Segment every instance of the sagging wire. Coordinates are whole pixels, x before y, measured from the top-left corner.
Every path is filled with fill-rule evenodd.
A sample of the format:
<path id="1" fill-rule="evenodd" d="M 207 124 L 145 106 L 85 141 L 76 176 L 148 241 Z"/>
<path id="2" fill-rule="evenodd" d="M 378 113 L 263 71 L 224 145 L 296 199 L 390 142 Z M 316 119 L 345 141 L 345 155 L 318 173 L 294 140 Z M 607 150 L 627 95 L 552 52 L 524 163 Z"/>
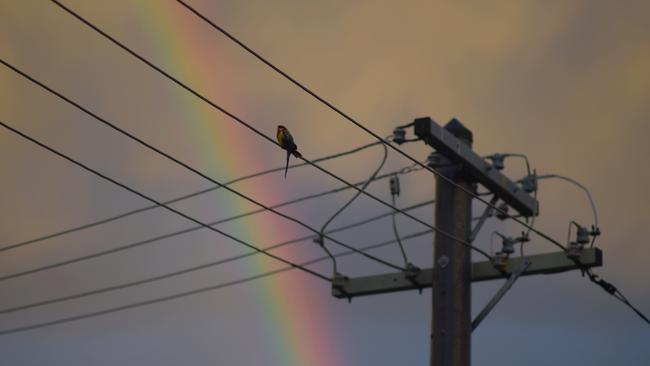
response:
<path id="1" fill-rule="evenodd" d="M 209 19 L 198 11 L 182 0 L 176 0 L 191 12 L 238 45 L 285 78 L 323 104 L 331 109 L 350 122 L 374 137 L 381 141 L 381 137 L 367 128 L 344 112 L 320 96 L 300 82 L 275 65 L 227 31 Z M 566 250 L 558 241 L 543 233 L 529 226 L 529 229 L 542 237 L 561 249 Z M 407 154 L 391 145 L 395 151 L 415 162 L 417 161 Z M 423 164 L 418 162 L 418 165 L 420 165 L 438 176 L 441 176 L 437 172 L 427 167 Z M 524 221 L 518 220 L 517 216 L 509 216 L 516 222 L 523 225 Z M 484 203 L 488 202 L 484 200 L 479 196 L 475 197 Z M 638 313 L 630 304 L 622 299 L 618 299 L 629 305 Z M 497 208 L 497 213 L 503 213 L 501 208 Z M 467 189 L 463 189 L 465 192 L 470 193 Z M 646 317 L 642 316 L 646 321 Z M 433 231 L 441 232 L 436 230 Z"/>
<path id="2" fill-rule="evenodd" d="M 583 248 L 586 244 L 591 243 L 589 247 L 593 247 L 597 236 L 601 234 L 598 224 L 598 216 L 595 204 L 590 192 L 585 186 L 570 178 L 556 174 L 549 174 L 538 177 L 538 179 L 546 179 L 555 178 L 567 181 L 579 187 L 586 193 L 591 205 L 594 217 L 594 223 L 590 231 L 573 220 L 569 223 L 568 228 L 567 240 L 568 244 L 567 252 L 569 257 L 574 261 L 581 271 L 583 277 L 586 275 L 591 282 L 599 286 L 606 292 L 627 306 L 632 310 L 644 321 L 650 325 L 650 319 L 632 304 L 627 299 L 613 284 L 606 281 L 598 275 L 594 273 L 592 269 L 584 266 L 579 259 Z M 571 242 L 572 227 L 576 227 L 576 240 Z"/>
<path id="3" fill-rule="evenodd" d="M 643 320 L 650 325 L 650 319 L 639 310 L 633 305 L 629 301 L 614 285 L 606 281 L 596 274 L 589 268 L 583 270 L 583 274 L 586 274 L 591 282 L 597 285 L 602 288 L 608 293 L 621 302 L 627 306 L 632 310 Z"/>
<path id="4" fill-rule="evenodd" d="M 279 146 L 278 142 L 251 124 L 205 96 L 178 78 L 169 73 L 107 33 L 91 22 L 57 0 L 49 0 L 85 25 L 174 83 L 239 124 L 274 145 Z M 100 122 L 136 141 L 144 146 L 169 159 L 198 175 L 216 184 L 212 178 L 183 162 L 133 135 L 91 112 L 77 103 L 58 94 L 57 96 L 64 99 Z M 339 110 L 334 110 L 384 144 L 408 159 L 453 185 L 454 182 L 407 154 L 364 126 L 349 117 Z M 391 206 L 390 208 L 431 229 L 442 235 L 487 257 L 487 253 L 480 249 L 472 246 L 468 243 L 407 213 L 398 210 Z M 305 158 L 301 156 L 302 160 L 318 170 L 347 185 L 352 185 L 349 182 Z M 0 62 L 34 82 L 45 88 L 44 84 L 38 82 L 33 78 L 28 76 L 6 62 L 0 58 Z M 385 206 L 391 205 L 372 194 L 364 191 L 365 195 Z M 536 231 L 541 236 L 559 246 L 563 246 L 546 234 Z M 284 217 L 305 227 L 304 223 L 300 223 L 296 220 L 281 213 L 272 211 L 277 215 Z M 383 260 L 373 259 L 393 268 L 397 267 Z M 474 194 L 463 187 L 458 187 L 470 195 Z M 526 225 L 523 221 L 513 218 L 516 222 Z M 488 202 L 479 197 L 475 197 L 484 203 Z M 47 88 L 49 92 L 54 92 L 51 88 Z M 318 232 L 309 227 L 310 231 Z M 226 187 L 228 191 L 234 192 Z M 352 187 L 356 190 L 360 188 Z M 318 99 L 325 102 L 322 98 Z M 327 105 L 334 108 L 331 104 Z M 314 97 L 318 96 L 312 93 Z"/>
<path id="5" fill-rule="evenodd" d="M 256 250 L 229 257 L 215 261 L 166 273 L 151 277 L 124 283 L 91 290 L 70 295 L 38 301 L 22 305 L 0 309 L 0 315 L 51 304 L 76 299 L 107 292 L 146 284 L 182 275 L 209 268 L 213 268 L 226 263 L 238 261 L 259 254 Z M 328 230 L 327 234 L 349 230 L 390 216 L 393 213 L 389 212 L 371 217 L 366 219 Z M 314 239 L 313 236 L 304 236 L 273 244 L 262 249 L 268 251 Z M 430 200 L 406 207 L 405 210 L 412 210 L 432 204 L 434 202 Z M 155 238 L 148 241 L 159 240 L 170 237 L 169 235 Z M 128 249 L 143 242 L 127 246 Z M 412 236 L 406 235 L 402 239 L 406 240 Z M 389 242 L 394 244 L 395 240 Z M 120 250 L 120 246 L 115 249 Z M 324 257 L 326 260 L 330 257 Z"/>
<path id="6" fill-rule="evenodd" d="M 396 199 L 400 193 L 400 182 L 398 177 L 399 176 L 395 175 L 389 179 L 389 184 L 391 196 L 391 201 L 393 206 L 396 206 Z M 399 235 L 397 227 L 396 216 L 391 214 L 393 231 L 402 255 L 404 261 L 404 265 L 408 267 L 409 263 L 407 256 L 402 243 L 400 239 L 399 240 Z"/>
<path id="7" fill-rule="evenodd" d="M 0 121 L 1 126 L 28 141 L 67 161 L 92 174 L 152 203 L 160 206 L 168 211 L 195 223 L 209 230 L 219 234 L 253 250 L 281 262 L 292 266 L 321 279 L 328 282 L 332 282 L 331 279 L 319 273 L 294 263 L 277 255 L 273 254 L 250 243 L 207 224 L 197 219 L 167 205 L 108 176 L 80 162 L 40 141 L 5 123 Z"/>
<path id="8" fill-rule="evenodd" d="M 494 154 L 482 157 L 485 159 L 488 159 L 492 161 L 492 167 L 497 170 L 503 170 L 505 167 L 505 159 L 511 157 L 521 158 L 525 161 L 527 172 L 527 176 L 531 176 L 531 172 L 530 163 L 528 158 L 525 154 L 517 153 L 494 153 Z"/>
<path id="9" fill-rule="evenodd" d="M 271 276 L 288 271 L 292 270 L 296 267 L 288 266 L 271 271 L 228 282 L 218 284 L 191 290 L 142 301 L 119 306 L 80 315 L 75 315 L 50 321 L 12 328 L 8 329 L 0 330 L 0 336 L 42 328 L 96 317 L 123 311 L 130 309 L 142 307 L 182 298 L 237 285 L 244 283 Z M 360 248 L 361 251 L 366 251 L 383 247 L 393 244 L 395 240 L 387 241 L 370 245 Z M 404 236 L 401 240 L 409 240 L 429 234 L 433 230 L 426 230 Z M 301 266 L 307 266 L 330 259 L 326 255 L 300 263 Z M 346 251 L 335 255 L 337 257 L 349 256 L 355 253 L 354 251 Z"/>
<path id="10" fill-rule="evenodd" d="M 197 169 L 135 135 L 96 114 L 87 108 L 44 84 L 33 77 L 0 58 L 0 63 L 35 84 L 73 106 L 107 127 L 125 136 L 148 149 L 208 181 L 243 199 L 269 211 L 276 215 L 293 222 L 318 235 L 318 230 L 296 218 L 273 209 L 253 198 L 220 182 L 203 172 Z M 199 94 L 188 88 L 198 97 L 239 123 L 245 126 L 273 144 L 278 145 L 278 142 L 274 140 L 240 118 Z M 369 197 L 385 206 L 391 205 L 368 192 L 362 190 L 346 180 L 336 175 L 305 158 L 301 157 L 304 162 L 356 190 L 362 192 Z M 438 229 L 415 217 L 391 206 L 390 208 L 396 210 L 415 221 L 455 240 L 462 245 L 469 245 L 450 234 Z M 403 268 L 365 253 L 358 253 L 364 256 L 392 268 L 402 270 Z M 332 238 L 327 237 L 332 241 L 350 250 L 356 250 L 352 247 Z M 151 202 L 164 207 L 169 210 L 169 206 L 157 201 Z M 50 0 L 68 11 L 71 11 L 56 0 Z M 76 15 L 82 22 L 91 25 L 84 19 Z M 478 248 L 473 249 L 480 252 Z"/>
<path id="11" fill-rule="evenodd" d="M 538 180 L 545 179 L 551 179 L 553 178 L 563 180 L 572 184 L 578 187 L 585 192 L 590 203 L 592 209 L 594 221 L 590 234 L 592 238 L 591 241 L 590 247 L 593 247 L 595 243 L 597 237 L 601 235 L 601 232 L 599 228 L 598 216 L 598 212 L 595 203 L 591 194 L 588 188 L 582 184 L 575 180 L 571 178 L 557 174 L 547 174 L 536 177 Z"/>
<path id="12" fill-rule="evenodd" d="M 11 279 L 73 264 L 115 253 L 154 243 L 158 241 L 189 233 L 204 228 L 199 225 L 131 243 L 92 253 L 64 260 L 17 272 L 6 274 L 0 276 L 0 282 Z M 344 186 L 327 191 L 324 191 L 283 202 L 270 206 L 275 209 L 312 199 L 347 190 L 349 186 Z M 206 223 L 211 226 L 215 226 L 267 211 L 263 209 L 257 209 L 225 218 Z M 390 216 L 393 211 L 352 224 L 344 226 L 350 228 L 368 223 L 374 220 Z M 402 169 L 376 176 L 376 180 L 387 178 L 400 171 L 406 171 Z M 434 202 L 431 200 L 417 205 L 404 208 L 404 211 L 409 211 L 414 208 L 420 207 L 424 204 L 430 204 Z M 328 234 L 336 232 L 337 228 L 326 232 Z M 365 181 L 353 183 L 356 185 L 362 185 Z M 311 239 L 314 237 L 310 236 L 305 239 Z"/>
<path id="13" fill-rule="evenodd" d="M 393 135 L 391 137 L 393 142 L 399 145 L 406 143 L 419 141 L 421 140 L 419 137 L 406 139 L 406 128 L 413 126 L 416 122 L 412 122 L 401 126 L 397 126 L 393 131 Z M 387 138 L 386 141 L 390 141 Z"/>
<path id="14" fill-rule="evenodd" d="M 395 216 L 394 212 L 391 216 L 392 226 L 396 241 L 400 249 L 404 261 L 405 271 L 405 277 L 417 287 L 420 294 L 422 294 L 422 286 L 417 282 L 416 278 L 421 269 L 409 261 L 398 231 L 396 214 Z M 399 178 L 396 173 L 394 176 L 390 178 L 389 183 L 392 205 L 396 207 L 396 200 L 401 191 Z"/>
<path id="15" fill-rule="evenodd" d="M 341 207 L 325 222 L 316 238 L 314 238 L 314 242 L 318 244 L 332 260 L 333 266 L 333 282 L 335 286 L 341 284 L 341 282 L 345 280 L 345 276 L 339 273 L 336 258 L 327 247 L 325 241 L 325 232 L 330 223 L 340 214 L 355 201 L 368 186 L 376 177 L 384 166 L 387 160 L 388 152 L 386 145 L 382 144 L 383 150 L 383 156 L 379 165 L 368 179 L 350 200 L 349 200 Z M 386 139 L 393 137 L 391 136 Z"/>
<path id="16" fill-rule="evenodd" d="M 27 240 L 6 245 L 0 247 L 0 252 L 6 251 L 40 242 L 105 224 L 160 207 L 156 205 L 151 205 L 129 211 L 124 212 L 117 215 L 74 227 Z M 356 153 L 376 145 L 381 144 L 381 142 L 373 142 L 359 147 L 312 160 L 315 162 L 320 162 L 330 160 Z M 282 166 L 239 177 L 224 183 L 223 186 L 229 186 L 235 183 L 251 179 L 279 171 L 283 171 L 284 167 Z M 220 186 L 212 186 L 212 187 L 174 198 L 163 202 L 165 204 L 170 204 L 182 201 L 220 189 Z M 306 162 L 299 163 L 290 165 L 287 169 L 291 169 L 308 165 Z M 344 187 L 346 189 L 351 187 Z"/>

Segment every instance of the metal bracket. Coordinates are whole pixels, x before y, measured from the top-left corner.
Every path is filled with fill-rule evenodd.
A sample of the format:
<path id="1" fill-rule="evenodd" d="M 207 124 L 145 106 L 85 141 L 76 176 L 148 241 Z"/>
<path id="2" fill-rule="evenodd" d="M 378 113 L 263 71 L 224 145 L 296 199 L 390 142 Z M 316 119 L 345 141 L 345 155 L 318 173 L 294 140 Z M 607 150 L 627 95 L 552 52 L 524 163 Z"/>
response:
<path id="1" fill-rule="evenodd" d="M 521 261 L 515 270 L 511 273 L 508 279 L 505 283 L 472 322 L 471 327 L 472 327 L 472 331 L 475 330 L 482 321 L 484 319 L 503 297 L 507 291 L 511 288 L 514 283 L 524 272 L 531 264 L 531 261 L 528 259 Z"/>

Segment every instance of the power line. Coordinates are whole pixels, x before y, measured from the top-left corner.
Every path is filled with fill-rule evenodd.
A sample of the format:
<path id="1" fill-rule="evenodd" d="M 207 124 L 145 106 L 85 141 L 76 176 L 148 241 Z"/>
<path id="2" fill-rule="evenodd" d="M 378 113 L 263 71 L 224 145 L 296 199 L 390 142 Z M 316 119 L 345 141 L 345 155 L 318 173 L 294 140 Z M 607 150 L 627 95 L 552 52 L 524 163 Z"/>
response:
<path id="1" fill-rule="evenodd" d="M 44 271 L 62 267 L 111 254 L 120 252 L 156 242 L 162 240 L 196 231 L 204 227 L 200 225 L 157 236 L 132 243 L 93 253 L 53 263 L 30 269 L 12 273 L 0 276 L 0 282 L 11 279 L 33 274 Z M 343 191 L 350 187 L 342 187 L 302 197 L 287 201 L 271 206 L 271 207 L 276 208 L 284 207 L 296 203 L 316 198 Z M 213 226 L 236 220 L 267 211 L 264 209 L 257 209 L 211 222 L 206 224 Z M 395 173 L 395 171 L 378 177 L 375 179 L 382 179 Z M 377 218 L 385 217 L 387 215 L 381 215 Z M 411 206 L 415 208 L 420 206 Z M 313 238 L 312 235 L 307 238 Z M 363 184 L 361 182 L 355 184 Z"/>
<path id="2" fill-rule="evenodd" d="M 91 22 L 56 0 L 50 0 L 55 4 L 68 13 L 110 41 L 181 87 L 237 122 L 271 143 L 279 147 L 277 142 L 254 127 L 242 119 L 196 91 L 181 81 L 154 64 L 102 30 Z M 446 232 L 428 224 L 421 220 L 402 211 L 370 193 L 364 191 L 362 193 L 385 206 L 389 207 L 407 217 L 451 239 L 460 244 L 478 252 L 490 260 L 489 255 L 484 251 L 471 245 L 465 241 L 461 240 Z M 348 185 L 352 185 L 344 179 L 336 175 L 303 157 L 299 158 L 318 170 L 343 183 Z M 184 166 L 207 179 L 211 179 L 199 172 L 188 166 Z M 429 170 L 426 166 L 409 156 L 410 159 Z M 389 144 L 390 147 L 405 155 L 405 153 Z M 379 141 L 385 144 L 388 142 L 378 136 Z M 118 130 L 117 126 L 111 125 L 112 128 Z M 143 141 L 133 137 L 138 141 L 143 143 Z M 357 186 L 352 189 L 360 190 Z M 162 153 L 160 150 L 156 149 L 158 153 Z M 124 131 L 122 133 L 129 134 Z"/>
<path id="3" fill-rule="evenodd" d="M 636 313 L 643 320 L 650 325 L 650 319 L 628 301 L 626 297 L 617 289 L 615 293 L 619 296 L 613 296 L 618 299 L 626 305 Z"/>
<path id="4" fill-rule="evenodd" d="M 248 52 L 252 55 L 295 85 L 341 116 L 379 141 L 413 162 L 451 184 L 507 217 L 528 229 L 529 234 L 532 231 L 561 249 L 566 252 L 567 248 L 557 240 L 542 232 L 534 228 L 534 221 L 530 224 L 521 220 L 502 209 L 484 199 L 470 190 L 457 184 L 436 170 L 420 162 L 394 145 L 390 144 L 368 128 L 323 98 L 279 68 L 234 36 L 199 12 L 184 1 L 182 0 L 177 0 L 181 5 Z M 649 320 L 629 303 L 625 300 L 619 299 L 630 307 L 645 320 Z M 589 196 L 594 212 L 596 212 L 590 193 L 586 191 Z M 529 170 L 529 165 L 526 158 L 527 168 Z M 55 0 L 51 0 L 53 1 L 59 3 Z"/>
<path id="5" fill-rule="evenodd" d="M 234 194 L 244 199 L 277 215 L 295 223 L 317 234 L 318 231 L 305 223 L 293 217 L 275 210 L 240 192 L 223 184 L 185 163 L 156 147 L 150 144 L 92 112 L 78 103 L 49 87 L 12 65 L 1 59 L 0 62 L 20 75 L 72 105 L 98 121 L 116 131 L 182 167 Z M 376 261 L 394 269 L 403 270 L 403 268 L 381 259 L 364 253 L 358 253 L 368 258 Z M 348 245 L 337 240 L 327 237 L 328 239 L 341 246 L 351 250 L 355 250 L 355 248 Z M 346 181 L 341 180 L 346 184 L 351 187 L 358 190 L 359 188 Z M 316 165 L 303 158 L 309 165 L 316 166 Z"/>
<path id="6" fill-rule="evenodd" d="M 10 250 L 68 234 L 80 231 L 101 225 L 160 207 L 156 205 L 152 205 L 129 211 L 107 218 L 42 236 L 0 247 L 0 252 Z M 349 150 L 335 154 L 322 157 L 314 160 L 318 162 L 334 159 L 356 153 L 370 147 L 381 144 L 378 142 L 374 142 Z M 170 204 L 182 201 L 218 190 L 221 186 L 215 186 L 198 191 L 171 199 L 162 203 Z M 239 182 L 284 170 L 284 167 L 269 169 L 240 177 L 224 183 L 227 186 Z M 299 164 L 290 165 L 288 169 L 309 165 L 305 163 L 297 163 Z M 350 189 L 346 185 L 343 189 Z"/>
<path id="7" fill-rule="evenodd" d="M 391 218 L 392 226 L 394 235 L 397 241 L 398 246 L 402 255 L 405 265 L 405 266 L 409 267 L 409 263 L 406 252 L 400 238 L 397 225 L 396 216 L 394 213 Z M 396 175 L 390 178 L 389 185 L 391 196 L 391 202 L 393 206 L 397 206 L 396 199 L 400 192 L 400 184 L 399 179 Z"/>
<path id="8" fill-rule="evenodd" d="M 62 324 L 109 314 L 121 311 L 155 304 L 220 289 L 237 285 L 291 270 L 296 267 L 289 266 L 286 267 L 237 280 L 197 289 L 157 298 L 102 310 L 86 314 L 68 317 L 46 322 L 20 327 L 0 331 L 0 336 Z M 360 248 L 365 251 L 382 247 L 395 243 L 395 239 Z M 304 267 L 330 259 L 329 256 L 323 256 L 297 265 Z M 428 234 L 432 230 L 426 230 L 402 237 L 402 240 L 407 241 L 414 238 Z M 334 256 L 338 258 L 356 253 L 353 251 L 347 251 Z"/>
<path id="9" fill-rule="evenodd" d="M 215 267 L 230 262 L 241 260 L 248 257 L 254 256 L 259 253 L 254 251 L 248 253 L 242 254 L 211 262 L 151 277 L 118 285 L 114 285 L 70 295 L 63 296 L 55 298 L 7 308 L 0 310 L 0 315 L 52 304 L 81 298 L 122 289 L 159 281 L 161 280 L 186 274 L 200 270 Z M 329 230 L 328 233 L 332 233 L 344 231 L 384 218 L 392 214 L 392 212 L 375 216 L 350 224 Z M 278 249 L 278 248 L 312 239 L 312 236 L 306 236 L 274 244 L 263 249 L 267 251 Z M 432 201 L 426 201 L 406 208 L 406 210 L 413 210 L 427 205 L 432 203 Z M 400 241 L 399 236 L 395 240 Z"/>
<path id="10" fill-rule="evenodd" d="M 326 229 L 331 222 L 357 199 L 361 193 L 367 189 L 368 185 L 376 179 L 377 175 L 381 170 L 384 166 L 387 160 L 388 155 L 388 151 L 385 145 L 382 145 L 383 149 L 383 156 L 381 162 L 371 175 L 363 184 L 360 191 L 357 191 L 355 195 L 336 211 L 324 224 L 321 228 L 317 242 L 321 247 L 328 255 L 332 259 L 333 267 L 333 277 L 338 275 L 337 261 L 325 244 L 324 235 L 323 235 Z"/>
<path id="11" fill-rule="evenodd" d="M 81 163 L 26 134 L 0 121 L 0 125 L 29 141 L 58 156 L 91 173 L 120 187 L 142 198 L 160 206 L 175 214 L 202 226 L 210 230 L 220 234 L 247 247 L 286 264 L 293 266 L 300 269 L 305 272 L 331 283 L 329 278 L 321 274 L 293 263 L 276 255 L 272 254 L 234 236 L 217 229 L 154 199 L 93 169 L 88 166 Z"/>
<path id="12" fill-rule="evenodd" d="M 388 142 L 334 105 L 276 66 L 236 37 L 224 29 L 182 0 L 176 0 L 176 1 L 216 30 L 244 49 L 252 55 L 295 85 L 344 118 L 382 143 L 388 146 L 396 152 L 449 183 L 500 213 L 506 217 L 516 222 L 562 249 L 566 251 L 566 248 L 558 241 L 530 225 L 489 202 L 470 190 L 457 184 L 436 170 L 420 162 L 399 148 Z M 50 0 L 58 4 L 74 16 L 94 28 L 100 33 L 101 31 L 70 10 L 66 8 L 56 0 Z M 446 236 L 443 232 L 438 229 L 433 229 Z M 134 54 L 134 51 L 127 51 Z M 458 239 L 453 239 L 459 242 Z"/>
<path id="13" fill-rule="evenodd" d="M 591 206 L 594 219 L 594 224 L 595 228 L 599 228 L 598 221 L 598 212 L 595 203 L 591 194 L 588 188 L 579 182 L 571 178 L 557 174 L 548 174 L 544 175 L 541 175 L 537 177 L 538 180 L 549 179 L 553 178 L 563 180 L 568 182 L 576 186 L 585 192 L 589 201 Z"/>
<path id="14" fill-rule="evenodd" d="M 375 170 L 371 176 L 365 181 L 363 183 L 361 190 L 359 191 L 349 200 L 330 217 L 324 224 L 321 228 L 320 233 L 323 233 L 332 221 L 341 213 L 352 203 L 358 198 L 361 193 L 367 188 L 369 184 L 377 179 L 378 174 L 385 164 L 387 159 L 387 150 L 384 145 L 384 153 L 381 161 L 379 165 Z M 388 176 L 386 173 L 384 176 Z"/>
<path id="15" fill-rule="evenodd" d="M 587 274 L 589 280 L 600 287 L 605 291 L 621 302 L 627 306 L 632 310 L 643 320 L 650 325 L 650 319 L 628 301 L 626 297 L 612 284 L 604 280 L 598 275 L 594 274 L 591 269 L 587 269 L 582 272 Z"/>

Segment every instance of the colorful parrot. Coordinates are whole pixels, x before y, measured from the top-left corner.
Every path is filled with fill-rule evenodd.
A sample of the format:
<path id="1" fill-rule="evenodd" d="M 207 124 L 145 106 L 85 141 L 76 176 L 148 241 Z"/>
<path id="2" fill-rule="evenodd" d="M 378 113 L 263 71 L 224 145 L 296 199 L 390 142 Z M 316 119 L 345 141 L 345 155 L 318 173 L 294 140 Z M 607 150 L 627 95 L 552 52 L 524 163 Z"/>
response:
<path id="1" fill-rule="evenodd" d="M 280 145 L 283 149 L 287 151 L 286 163 L 284 177 L 286 178 L 290 156 L 293 154 L 297 159 L 302 157 L 301 153 L 297 151 L 297 146 L 294 141 L 292 136 L 286 127 L 282 125 L 278 125 L 277 130 L 277 140 Z"/>

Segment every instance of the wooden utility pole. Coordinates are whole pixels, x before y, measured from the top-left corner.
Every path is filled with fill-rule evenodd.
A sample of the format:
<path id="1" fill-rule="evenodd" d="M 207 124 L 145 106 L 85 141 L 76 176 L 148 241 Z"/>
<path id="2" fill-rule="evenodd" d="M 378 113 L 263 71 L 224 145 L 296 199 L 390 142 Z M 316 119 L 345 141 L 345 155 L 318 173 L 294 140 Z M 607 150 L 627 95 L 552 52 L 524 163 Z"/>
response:
<path id="1" fill-rule="evenodd" d="M 434 264 L 432 276 L 432 316 L 430 365 L 435 366 L 470 366 L 471 319 L 471 253 L 468 247 L 460 245 L 447 235 L 436 232 L 434 243 Z M 457 164 L 451 165 L 450 161 L 440 156 L 436 169 L 458 187 L 438 175 L 436 184 L 435 227 L 465 242 L 470 242 L 472 207 L 472 197 L 457 186 L 472 190 L 473 184 L 465 174 L 462 166 Z M 456 119 L 445 126 L 446 130 L 471 149 L 473 134 Z"/>
<path id="2" fill-rule="evenodd" d="M 333 296 L 350 300 L 355 297 L 417 289 L 432 288 L 432 315 L 430 364 L 434 366 L 470 366 L 471 333 L 497 304 L 519 276 L 546 274 L 602 266 L 602 252 L 596 248 L 583 248 L 576 254 L 570 254 L 565 251 L 513 258 L 507 256 L 496 261 L 494 257 L 482 262 L 472 262 L 470 248 L 457 242 L 471 243 L 472 197 L 478 183 L 495 195 L 492 204 L 499 200 L 523 217 L 538 216 L 538 201 L 525 190 L 500 172 L 498 166 L 490 164 L 472 150 L 473 137 L 471 132 L 456 119 L 452 119 L 444 128 L 428 117 L 415 119 L 409 126 L 413 126 L 415 135 L 437 151 L 429 158 L 429 165 L 439 173 L 436 178 L 436 192 L 434 258 L 434 268 L 421 269 L 415 273 L 407 271 L 344 279 L 332 287 Z M 471 322 L 471 282 L 501 279 L 506 278 L 506 282 L 475 320 Z M 475 231 L 480 230 L 481 224 L 476 224 Z M 580 266 L 576 260 L 575 255 L 579 256 Z"/>

